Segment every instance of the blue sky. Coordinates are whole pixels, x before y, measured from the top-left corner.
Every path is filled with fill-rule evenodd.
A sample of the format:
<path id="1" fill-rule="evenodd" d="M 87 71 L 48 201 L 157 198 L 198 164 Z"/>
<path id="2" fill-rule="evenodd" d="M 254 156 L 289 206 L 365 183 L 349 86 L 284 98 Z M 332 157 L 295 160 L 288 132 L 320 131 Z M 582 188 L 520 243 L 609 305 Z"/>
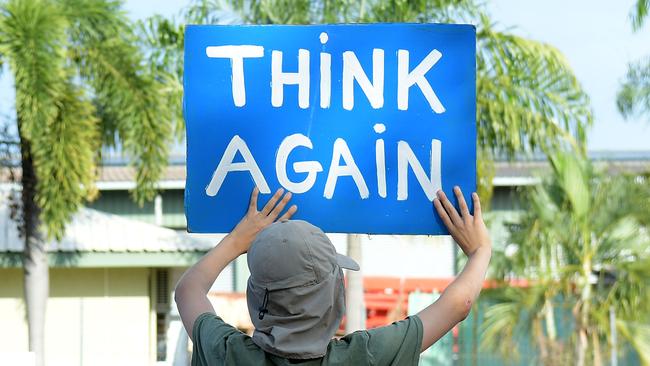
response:
<path id="1" fill-rule="evenodd" d="M 486 0 L 488 10 L 500 27 L 529 38 L 552 44 L 564 53 L 581 83 L 591 98 L 595 119 L 594 125 L 589 134 L 589 150 L 650 150 L 650 118 L 624 121 L 616 109 L 615 101 L 616 93 L 625 74 L 628 63 L 650 56 L 650 24 L 635 34 L 631 29 L 628 16 L 634 0 L 547 0 L 543 1 L 523 0 Z M 175 15 L 189 1 L 157 0 L 130 0 L 125 2 L 125 8 L 133 18 L 140 19 L 157 13 L 167 16 Z M 7 113 L 7 105 L 12 104 L 11 86 L 8 78 L 4 77 L 0 81 L 0 113 Z"/>
<path id="2" fill-rule="evenodd" d="M 650 119 L 624 121 L 616 109 L 615 99 L 618 88 L 625 75 L 628 62 L 650 57 L 650 26 L 648 25 L 636 33 L 632 32 L 628 16 L 634 0 L 547 0 L 543 1 L 519 0 L 496 0 L 487 2 L 492 15 L 502 26 L 516 26 L 512 31 L 523 36 L 552 44 L 563 52 L 569 61 L 576 75 L 591 98 L 595 121 L 589 137 L 589 147 L 593 150 L 650 150 Z"/>

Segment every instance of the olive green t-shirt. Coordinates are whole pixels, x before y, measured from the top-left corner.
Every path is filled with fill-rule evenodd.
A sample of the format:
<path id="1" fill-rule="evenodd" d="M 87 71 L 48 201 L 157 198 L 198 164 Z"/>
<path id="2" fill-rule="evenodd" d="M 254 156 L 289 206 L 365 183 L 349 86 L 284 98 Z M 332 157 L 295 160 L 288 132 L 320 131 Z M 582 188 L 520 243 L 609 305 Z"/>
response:
<path id="1" fill-rule="evenodd" d="M 303 361 L 292 361 L 266 352 L 257 346 L 249 336 L 223 321 L 220 317 L 211 313 L 204 313 L 197 318 L 192 329 L 194 342 L 191 366 L 252 365 L 289 365 L 298 364 L 302 366 L 331 365 L 352 365 L 356 366 L 373 365 L 414 366 L 418 364 L 423 333 L 421 320 L 415 315 L 386 326 L 369 330 L 355 332 L 340 339 L 333 339 L 329 343 L 326 355 L 321 358 Z"/>

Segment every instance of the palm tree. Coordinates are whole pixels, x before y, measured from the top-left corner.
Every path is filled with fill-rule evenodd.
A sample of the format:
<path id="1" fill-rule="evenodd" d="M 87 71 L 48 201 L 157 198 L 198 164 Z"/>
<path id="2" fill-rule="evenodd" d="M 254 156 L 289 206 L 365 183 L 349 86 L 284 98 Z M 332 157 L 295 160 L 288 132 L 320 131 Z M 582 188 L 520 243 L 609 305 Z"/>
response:
<path id="1" fill-rule="evenodd" d="M 650 119 L 650 59 L 629 64 L 626 78 L 617 96 L 617 106 L 623 117 L 628 118 L 634 116 L 646 115 Z M 650 10 L 650 0 L 637 0 L 637 1 L 631 13 L 632 28 L 636 31 L 640 30 L 644 24 Z"/>
<path id="2" fill-rule="evenodd" d="M 528 289 L 506 288 L 497 293 L 498 303 L 488 308 L 483 329 L 483 347 L 498 348 L 510 354 L 517 349 L 515 333 L 520 326 L 530 330 L 543 364 L 586 364 L 589 354 L 594 365 L 602 365 L 602 346 L 605 341 L 612 352 L 612 336 L 609 313 L 616 314 L 615 328 L 637 351 L 644 363 L 650 362 L 650 329 L 648 325 L 650 310 L 650 294 L 646 289 L 650 273 L 650 190 L 647 177 L 610 176 L 597 170 L 585 159 L 570 153 L 559 153 L 551 157 L 552 174 L 544 183 L 530 190 L 524 199 L 528 203 L 525 213 L 511 228 L 511 239 L 506 251 L 495 254 L 494 273 L 499 279 L 526 278 L 532 283 Z M 558 317 L 572 319 L 574 337 L 562 340 L 557 329 L 562 321 Z"/>
<path id="3" fill-rule="evenodd" d="M 165 85 L 143 66 L 143 56 L 138 48 L 132 25 L 121 8 L 120 2 L 111 0 L 0 0 L 0 63 L 6 63 L 12 76 L 15 95 L 15 134 L 20 152 L 22 173 L 21 212 L 19 223 L 25 240 L 24 261 L 24 279 L 30 350 L 36 353 L 38 366 L 43 364 L 45 310 L 49 287 L 46 240 L 61 237 L 68 222 L 83 202 L 95 194 L 94 182 L 102 146 L 120 146 L 133 160 L 136 171 L 137 186 L 131 195 L 140 203 L 153 197 L 156 183 L 167 161 L 169 136 L 171 131 L 171 112 L 166 103 Z"/>

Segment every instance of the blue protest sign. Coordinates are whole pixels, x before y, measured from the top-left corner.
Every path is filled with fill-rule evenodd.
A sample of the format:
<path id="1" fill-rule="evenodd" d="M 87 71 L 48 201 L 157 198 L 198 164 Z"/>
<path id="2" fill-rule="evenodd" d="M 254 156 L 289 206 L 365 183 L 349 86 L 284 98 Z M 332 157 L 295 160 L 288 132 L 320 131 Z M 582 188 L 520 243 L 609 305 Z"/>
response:
<path id="1" fill-rule="evenodd" d="M 435 219 L 431 202 L 437 190 L 442 189 L 451 197 L 453 186 L 459 185 L 469 201 L 469 194 L 476 189 L 476 153 L 475 28 L 469 25 L 425 24 L 370 24 L 362 25 L 254 26 L 187 26 L 185 37 L 184 103 L 187 128 L 187 175 L 185 201 L 188 230 L 192 232 L 229 232 L 246 211 L 250 192 L 256 184 L 260 190 L 260 207 L 278 187 L 294 192 L 293 201 L 299 208 L 294 218 L 305 219 L 329 232 L 393 234 L 446 234 L 441 222 Z"/>

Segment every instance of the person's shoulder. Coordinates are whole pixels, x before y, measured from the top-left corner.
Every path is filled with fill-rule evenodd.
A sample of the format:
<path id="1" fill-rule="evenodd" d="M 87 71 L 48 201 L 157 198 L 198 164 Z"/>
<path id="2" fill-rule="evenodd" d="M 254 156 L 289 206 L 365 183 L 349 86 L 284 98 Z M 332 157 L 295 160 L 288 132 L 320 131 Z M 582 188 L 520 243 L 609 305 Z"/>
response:
<path id="1" fill-rule="evenodd" d="M 250 336 L 224 321 L 221 317 L 213 313 L 204 313 L 199 316 L 195 322 L 194 329 L 194 344 L 193 359 L 197 361 L 192 365 L 212 365 L 211 360 L 216 360 L 217 364 L 259 364 L 260 359 L 264 359 L 264 353 L 252 340 Z"/>
<path id="2" fill-rule="evenodd" d="M 199 347 L 207 348 L 220 347 L 220 343 L 237 341 L 244 344 L 249 343 L 250 338 L 247 334 L 227 323 L 219 316 L 213 313 L 202 313 L 194 322 L 194 328 L 192 332 L 194 336 L 194 343 L 197 343 Z"/>
<path id="3" fill-rule="evenodd" d="M 378 364 L 403 365 L 417 365 L 419 361 L 419 357 L 422 343 L 423 331 L 423 325 L 418 315 L 414 315 L 385 326 L 373 329 L 369 331 L 370 339 L 369 343 L 371 352 L 374 356 Z"/>
<path id="4" fill-rule="evenodd" d="M 356 344 L 360 342 L 366 342 L 371 338 L 381 335 L 403 337 L 405 332 L 409 330 L 416 330 L 422 328 L 422 321 L 415 315 L 413 315 L 401 320 L 395 321 L 390 324 L 366 330 L 359 330 L 346 335 L 344 337 L 337 339 L 333 339 L 330 343 L 330 347 L 348 347 L 353 344 Z"/>
<path id="5" fill-rule="evenodd" d="M 338 362 L 348 364 L 361 365 L 365 364 L 417 365 L 422 339 L 422 322 L 417 316 L 411 316 L 405 319 L 394 322 L 388 325 L 367 330 L 356 331 L 340 339 L 331 341 L 328 350 L 328 356 L 333 362 L 324 364 L 334 364 Z"/>
<path id="6" fill-rule="evenodd" d="M 368 352 L 369 346 L 368 347 L 369 336 L 367 330 L 360 330 L 346 335 L 341 338 L 337 338 L 333 339 L 329 342 L 326 354 L 322 360 L 321 365 L 364 365 L 373 364 L 372 359 L 372 355 Z"/>
<path id="7" fill-rule="evenodd" d="M 192 331 L 195 338 L 200 338 L 201 336 L 216 332 L 225 333 L 235 332 L 239 330 L 227 323 L 220 317 L 214 313 L 210 312 L 205 312 L 198 316 L 195 321 L 193 327 Z"/>

